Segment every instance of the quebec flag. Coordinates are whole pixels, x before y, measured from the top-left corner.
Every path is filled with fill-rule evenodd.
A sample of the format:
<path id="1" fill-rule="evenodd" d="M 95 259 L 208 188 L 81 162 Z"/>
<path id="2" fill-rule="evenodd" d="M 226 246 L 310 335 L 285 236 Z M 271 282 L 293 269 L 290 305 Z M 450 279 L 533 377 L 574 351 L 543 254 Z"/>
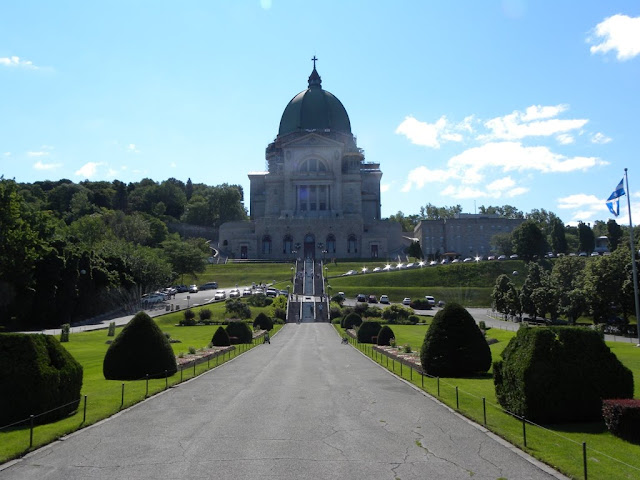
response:
<path id="1" fill-rule="evenodd" d="M 623 187 L 624 176 L 619 183 L 614 191 L 607 200 L 607 206 L 612 214 L 615 216 L 619 216 L 619 198 L 625 195 L 624 186 Z M 615 200 L 615 205 L 613 204 Z"/>

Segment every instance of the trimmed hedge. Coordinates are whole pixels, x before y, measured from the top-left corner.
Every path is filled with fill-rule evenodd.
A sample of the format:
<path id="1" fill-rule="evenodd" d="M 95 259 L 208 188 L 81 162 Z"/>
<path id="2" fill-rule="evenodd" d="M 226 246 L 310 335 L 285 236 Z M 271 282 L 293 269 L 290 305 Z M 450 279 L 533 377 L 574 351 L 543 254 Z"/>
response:
<path id="1" fill-rule="evenodd" d="M 377 336 L 382 328 L 380 322 L 374 321 L 364 321 L 360 326 L 357 331 L 357 339 L 359 343 L 373 343 L 372 337 Z"/>
<path id="2" fill-rule="evenodd" d="M 212 338 L 211 342 L 213 346 L 230 346 L 230 341 L 229 336 L 227 332 L 223 326 L 219 326 Z"/>
<path id="3" fill-rule="evenodd" d="M 472 317 L 464 307 L 455 303 L 450 303 L 436 314 L 426 334 L 420 353 L 420 357 L 423 369 L 429 375 L 444 377 L 464 377 L 488 371 L 491 366 L 491 353 L 485 338 Z"/>
<path id="4" fill-rule="evenodd" d="M 344 318 L 343 323 L 341 326 L 345 329 L 351 329 L 359 326 L 363 323 L 362 319 L 360 315 L 354 312 L 350 313 Z"/>
<path id="5" fill-rule="evenodd" d="M 230 321 L 227 327 L 226 331 L 231 340 L 231 344 L 245 344 L 252 343 L 253 335 L 251 330 L 249 326 L 245 322 L 241 321 Z M 231 339 L 231 337 L 235 337 L 235 339 Z"/>
<path id="6" fill-rule="evenodd" d="M 256 327 L 262 330 L 271 331 L 274 325 L 272 318 L 266 315 L 266 314 L 262 312 L 257 315 L 253 323 L 254 330 Z"/>
<path id="7" fill-rule="evenodd" d="M 536 422 L 549 423 L 587 421 L 601 419 L 602 398 L 632 398 L 634 389 L 632 372 L 622 364 L 606 345 L 597 332 L 586 328 L 566 327 L 537 327 L 533 328 L 520 328 L 502 353 L 502 360 L 494 363 L 494 382 L 498 401 L 505 409 Z"/>
<path id="8" fill-rule="evenodd" d="M 68 406 L 35 418 L 36 423 L 44 423 L 62 418 L 77 409 L 83 380 L 83 368 L 60 343 L 54 336 L 11 333 L 13 334 L 0 334 L 0 403 L 0 427 L 64 405 Z"/>
<path id="9" fill-rule="evenodd" d="M 144 378 L 147 374 L 152 378 L 161 378 L 165 376 L 165 370 L 169 376 L 177 372 L 176 359 L 168 339 L 149 315 L 144 312 L 139 312 L 124 328 L 111 344 L 106 352 L 103 364 L 103 376 L 109 380 L 135 380 Z"/>
<path id="10" fill-rule="evenodd" d="M 390 327 L 385 325 L 380 330 L 377 336 L 378 337 L 377 341 L 377 345 L 384 346 L 390 346 L 390 340 L 396 336 Z"/>
<path id="11" fill-rule="evenodd" d="M 629 441 L 636 443 L 640 443 L 640 399 L 609 399 L 603 401 L 602 414 L 608 429 L 612 434 Z"/>

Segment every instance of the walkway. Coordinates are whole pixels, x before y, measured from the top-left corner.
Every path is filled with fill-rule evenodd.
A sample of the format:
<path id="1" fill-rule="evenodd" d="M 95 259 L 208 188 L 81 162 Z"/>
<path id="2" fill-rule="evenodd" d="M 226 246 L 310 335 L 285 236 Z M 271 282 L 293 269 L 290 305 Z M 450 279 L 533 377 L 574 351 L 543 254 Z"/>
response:
<path id="1" fill-rule="evenodd" d="M 46 480 L 88 479 L 103 480 L 137 480 L 167 478 L 228 479 L 337 479 L 455 479 L 494 480 L 501 477 L 520 480 L 558 478 L 544 471 L 483 431 L 385 371 L 348 345 L 342 345 L 332 326 L 325 323 L 286 325 L 269 345 L 263 345 L 224 365 L 123 412 L 102 423 L 86 429 L 31 454 L 0 472 L 0 480 L 35 478 Z"/>

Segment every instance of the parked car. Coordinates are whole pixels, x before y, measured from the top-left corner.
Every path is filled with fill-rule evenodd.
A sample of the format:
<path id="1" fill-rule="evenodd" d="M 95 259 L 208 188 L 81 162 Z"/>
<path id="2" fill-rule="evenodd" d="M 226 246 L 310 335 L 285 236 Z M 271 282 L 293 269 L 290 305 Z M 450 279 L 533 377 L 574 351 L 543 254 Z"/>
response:
<path id="1" fill-rule="evenodd" d="M 430 266 L 434 266 L 438 265 L 438 262 L 434 260 L 430 262 L 429 265 Z"/>
<path id="2" fill-rule="evenodd" d="M 175 285 L 173 288 L 175 289 L 177 293 L 184 293 L 188 292 L 188 287 L 185 285 Z"/>
<path id="3" fill-rule="evenodd" d="M 226 298 L 226 291 L 224 290 L 219 290 L 215 293 L 214 298 L 214 300 L 222 300 Z"/>
<path id="4" fill-rule="evenodd" d="M 369 295 L 368 299 L 368 303 L 378 303 L 377 297 L 374 295 Z"/>
<path id="5" fill-rule="evenodd" d="M 405 297 L 402 302 L 403 305 L 405 305 L 409 306 L 411 303 L 411 299 L 409 297 Z"/>
<path id="6" fill-rule="evenodd" d="M 387 304 L 391 303 L 390 302 L 389 299 L 387 295 L 381 295 L 380 299 L 380 303 Z"/>
<path id="7" fill-rule="evenodd" d="M 487 260 L 494 260 L 497 258 L 493 255 L 491 255 L 487 257 Z"/>
<path id="8" fill-rule="evenodd" d="M 516 259 L 518 259 L 519 258 L 517 254 L 511 254 L 509 258 L 513 260 Z"/>
<path id="9" fill-rule="evenodd" d="M 249 287 L 245 288 L 244 287 L 242 294 L 243 297 L 252 295 L 252 291 L 251 288 L 247 288 Z"/>
<path id="10" fill-rule="evenodd" d="M 436 305 L 435 298 L 432 296 L 428 296 L 428 294 L 425 298 L 431 307 L 435 306 Z"/>
<path id="11" fill-rule="evenodd" d="M 382 270 L 381 267 L 375 267 L 373 270 L 373 272 L 380 272 Z"/>
<path id="12" fill-rule="evenodd" d="M 506 260 L 507 256 L 506 258 L 506 255 L 501 255 L 499 256 L 498 256 L 497 260 Z"/>
<path id="13" fill-rule="evenodd" d="M 148 306 L 160 303 L 166 300 L 166 298 L 163 294 L 157 293 L 149 293 L 151 294 L 146 294 L 141 297 L 141 302 L 143 306 Z"/>
<path id="14" fill-rule="evenodd" d="M 239 289 L 231 289 L 229 293 L 229 298 L 236 298 L 241 296 Z"/>
<path id="15" fill-rule="evenodd" d="M 358 294 L 356 297 L 356 301 L 359 302 L 367 302 L 367 299 L 365 295 L 363 294 Z"/>
<path id="16" fill-rule="evenodd" d="M 278 295 L 278 290 L 274 288 L 268 288 L 266 291 L 266 296 L 271 297 L 277 297 Z"/>
<path id="17" fill-rule="evenodd" d="M 198 292 L 198 288 L 197 285 L 194 284 L 189 286 L 188 291 L 190 293 L 196 293 Z"/>
<path id="18" fill-rule="evenodd" d="M 473 261 L 473 259 L 469 257 L 465 257 L 467 258 L 464 258 L 463 263 L 468 263 Z"/>
<path id="19" fill-rule="evenodd" d="M 218 286 L 217 282 L 207 282 L 199 287 L 199 290 L 203 290 L 216 289 L 218 288 Z"/>

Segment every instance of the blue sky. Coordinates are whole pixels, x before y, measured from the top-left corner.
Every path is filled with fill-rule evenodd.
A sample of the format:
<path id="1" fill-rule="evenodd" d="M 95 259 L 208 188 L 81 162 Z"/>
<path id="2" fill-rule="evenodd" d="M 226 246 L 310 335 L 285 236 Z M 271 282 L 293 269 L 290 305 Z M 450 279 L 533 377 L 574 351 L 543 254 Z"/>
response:
<path id="1" fill-rule="evenodd" d="M 171 177 L 206 184 L 234 183 L 243 185 L 247 207 L 249 192 L 248 172 L 265 169 L 264 148 L 275 138 L 284 106 L 306 86 L 314 54 L 324 87 L 343 102 L 366 160 L 382 164 L 382 215 L 418 213 L 421 205 L 459 205 L 469 214 L 478 206 L 511 204 L 525 212 L 538 208 L 550 209 L 568 223 L 611 219 L 604 202 L 628 168 L 634 224 L 640 220 L 640 3 L 636 1 L 401 1 L 397 2 L 347 1 L 304 2 L 272 0 L 230 1 L 40 1 L 5 2 L 0 20 L 0 82 L 3 94 L 0 104 L 0 175 L 21 182 L 49 179 L 138 181 L 147 177 L 159 182 Z M 625 196 L 618 223 L 628 223 Z"/>

